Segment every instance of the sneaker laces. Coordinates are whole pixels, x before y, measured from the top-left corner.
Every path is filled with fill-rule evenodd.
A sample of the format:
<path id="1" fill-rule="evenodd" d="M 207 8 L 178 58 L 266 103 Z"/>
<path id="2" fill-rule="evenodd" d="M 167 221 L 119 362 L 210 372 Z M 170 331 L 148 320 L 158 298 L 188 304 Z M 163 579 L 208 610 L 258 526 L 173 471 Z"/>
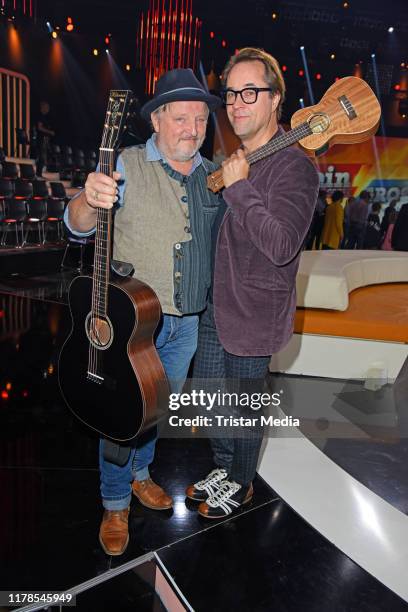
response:
<path id="1" fill-rule="evenodd" d="M 226 514 L 230 514 L 234 507 L 238 507 L 242 504 L 230 498 L 238 492 L 242 487 L 237 483 L 233 481 L 231 482 L 228 481 L 221 484 L 219 488 L 212 496 L 207 499 L 207 505 L 213 508 L 221 508 Z"/>
<path id="2" fill-rule="evenodd" d="M 211 471 L 205 479 L 198 482 L 194 485 L 194 488 L 200 491 L 204 490 L 210 495 L 212 495 L 218 490 L 219 486 L 219 482 L 225 479 L 228 475 L 226 470 L 222 468 L 216 468 Z"/>

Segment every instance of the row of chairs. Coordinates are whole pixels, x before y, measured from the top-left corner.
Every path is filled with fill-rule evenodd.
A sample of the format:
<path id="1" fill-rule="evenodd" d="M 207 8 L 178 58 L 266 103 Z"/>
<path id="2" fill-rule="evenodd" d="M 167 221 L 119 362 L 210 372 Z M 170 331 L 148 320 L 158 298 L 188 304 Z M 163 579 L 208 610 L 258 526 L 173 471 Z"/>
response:
<path id="1" fill-rule="evenodd" d="M 88 173 L 94 171 L 97 165 L 95 152 L 90 152 L 91 157 L 86 157 L 83 151 L 78 149 L 74 157 L 71 146 L 66 148 L 66 152 L 62 154 L 58 145 L 53 145 L 51 149 L 52 151 L 48 157 L 46 171 L 53 173 L 59 173 L 60 180 L 64 180 L 71 181 L 72 187 L 83 187 Z M 30 163 L 18 163 L 6 161 L 4 153 L 0 157 L 0 176 L 11 179 L 20 178 L 31 181 L 35 179 L 35 167 Z"/>
<path id="2" fill-rule="evenodd" d="M 67 200 L 64 185 L 56 182 L 51 185 L 51 195 L 49 195 L 47 184 L 43 181 L 36 181 L 32 183 L 18 179 L 14 182 L 6 179 L 0 179 L 0 208 L 1 246 L 8 246 L 7 238 L 11 235 L 15 236 L 14 247 L 24 247 L 29 241 L 30 232 L 34 230 L 39 233 L 37 244 L 44 244 L 48 241 L 48 230 L 55 229 L 57 241 L 61 241 L 63 237 L 63 216 Z"/>
<path id="3" fill-rule="evenodd" d="M 34 181 L 36 178 L 35 170 L 34 166 L 30 163 L 22 163 L 18 164 L 14 162 L 4 161 L 0 163 L 0 177 L 11 180 L 15 180 L 19 178 L 25 180 Z"/>
<path id="4" fill-rule="evenodd" d="M 30 199 L 31 198 L 47 198 L 50 196 L 53 198 L 60 199 L 68 201 L 68 199 L 64 185 L 60 182 L 56 182 L 52 181 L 49 183 L 50 189 L 48 187 L 48 183 L 44 180 L 36 180 L 30 181 L 22 179 L 18 179 L 0 178 L 0 199 L 15 197 Z"/>

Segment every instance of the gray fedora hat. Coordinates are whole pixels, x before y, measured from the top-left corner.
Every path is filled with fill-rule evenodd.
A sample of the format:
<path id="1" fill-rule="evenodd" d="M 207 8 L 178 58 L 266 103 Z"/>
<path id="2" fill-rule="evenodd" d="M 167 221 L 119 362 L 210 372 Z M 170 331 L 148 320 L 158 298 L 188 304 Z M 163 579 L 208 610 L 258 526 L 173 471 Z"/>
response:
<path id="1" fill-rule="evenodd" d="M 185 69 L 177 68 L 169 71 L 163 74 L 157 82 L 153 98 L 146 103 L 141 109 L 141 116 L 146 120 L 150 120 L 150 114 L 164 104 L 176 101 L 204 101 L 212 112 L 222 105 L 222 100 L 218 97 L 207 92 L 202 84 L 196 77 L 191 69 Z"/>

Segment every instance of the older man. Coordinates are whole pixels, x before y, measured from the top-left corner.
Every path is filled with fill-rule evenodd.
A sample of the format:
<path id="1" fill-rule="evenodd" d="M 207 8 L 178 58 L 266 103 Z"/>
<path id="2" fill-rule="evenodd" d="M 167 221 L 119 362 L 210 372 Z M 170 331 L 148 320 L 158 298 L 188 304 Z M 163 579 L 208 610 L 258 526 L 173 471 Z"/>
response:
<path id="1" fill-rule="evenodd" d="M 217 97 L 208 94 L 190 69 L 175 69 L 162 76 L 157 83 L 154 97 L 142 109 L 142 117 L 151 121 L 155 132 L 145 145 L 127 148 L 120 154 L 113 179 L 99 172 L 89 174 L 83 192 L 71 201 L 67 221 L 68 228 L 80 235 L 90 235 L 94 230 L 97 207 L 111 208 L 117 199 L 118 181 L 121 176 L 125 183 L 119 187 L 119 207 L 115 214 L 114 258 L 134 264 L 136 276 L 154 289 L 161 303 L 163 318 L 156 337 L 156 346 L 169 380 L 172 392 L 181 390 L 197 345 L 198 313 L 205 308 L 210 275 L 210 259 L 211 225 L 220 200 L 205 189 L 207 173 L 216 167 L 202 157 L 198 151 L 204 140 L 209 112 L 215 109 L 221 102 Z M 148 432 L 132 451 L 125 466 L 119 466 L 105 460 L 103 439 L 100 447 L 101 494 L 105 510 L 100 530 L 100 542 L 106 554 L 121 555 L 128 544 L 128 513 L 132 493 L 148 508 L 160 510 L 171 508 L 173 501 L 150 477 L 149 467 L 154 457 L 156 432 Z"/>
<path id="2" fill-rule="evenodd" d="M 296 305 L 295 282 L 301 249 L 311 221 L 317 198 L 319 181 L 315 166 L 299 148 L 292 146 L 256 163 L 250 171 L 246 156 L 285 132 L 278 125 L 285 93 L 284 79 L 276 59 L 259 49 L 247 48 L 240 51 L 230 59 L 223 73 L 224 96 L 229 120 L 237 136 L 241 139 L 242 147 L 223 163 L 224 197 L 226 206 L 221 205 L 214 225 L 213 244 L 215 255 L 213 298 L 201 320 L 194 374 L 198 379 L 226 379 L 235 391 L 262 390 L 262 381 L 266 373 L 271 354 L 283 348 L 292 336 L 294 315 Z M 201 503 L 197 511 L 206 518 L 224 517 L 251 500 L 253 493 L 252 482 L 255 476 L 263 432 L 259 420 L 255 424 L 229 437 L 215 437 L 211 440 L 215 467 L 205 478 L 187 488 L 186 496 Z M 236 406 L 231 411 L 254 417 L 255 413 Z M 217 406 L 221 412 L 229 407 Z M 217 242 L 215 235 L 219 227 Z"/>

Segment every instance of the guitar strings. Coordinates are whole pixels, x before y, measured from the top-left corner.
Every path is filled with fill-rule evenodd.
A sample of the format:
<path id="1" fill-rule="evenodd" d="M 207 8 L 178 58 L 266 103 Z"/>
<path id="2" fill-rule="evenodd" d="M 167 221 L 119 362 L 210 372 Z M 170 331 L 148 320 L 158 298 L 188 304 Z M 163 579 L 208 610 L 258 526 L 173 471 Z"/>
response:
<path id="1" fill-rule="evenodd" d="M 313 134 L 309 124 L 305 122 L 306 123 L 301 124 L 292 130 L 283 134 L 272 141 L 264 145 L 251 154 L 247 156 L 247 160 L 250 165 L 264 158 L 278 150 L 296 142 L 309 135 Z M 217 175 L 222 172 L 220 168 L 212 174 Z M 214 184 L 217 184 L 217 178 Z M 210 175 L 211 178 L 214 175 Z"/>
<path id="2" fill-rule="evenodd" d="M 97 207 L 95 246 L 94 267 L 92 294 L 92 300 L 89 331 L 91 340 L 89 345 L 88 366 L 88 372 L 99 377 L 100 369 L 100 358 L 99 351 L 96 347 L 97 341 L 100 338 L 97 329 L 97 320 L 106 312 L 109 269 L 108 263 L 109 261 L 108 245 L 110 234 L 110 219 L 111 211 Z M 100 151 L 100 167 L 101 171 L 111 176 L 113 165 L 113 156 L 111 151 Z M 106 142 L 106 148 L 111 148 L 113 133 L 110 134 L 107 143 L 106 136 L 109 121 L 105 121 L 102 139 L 103 144 Z"/>

